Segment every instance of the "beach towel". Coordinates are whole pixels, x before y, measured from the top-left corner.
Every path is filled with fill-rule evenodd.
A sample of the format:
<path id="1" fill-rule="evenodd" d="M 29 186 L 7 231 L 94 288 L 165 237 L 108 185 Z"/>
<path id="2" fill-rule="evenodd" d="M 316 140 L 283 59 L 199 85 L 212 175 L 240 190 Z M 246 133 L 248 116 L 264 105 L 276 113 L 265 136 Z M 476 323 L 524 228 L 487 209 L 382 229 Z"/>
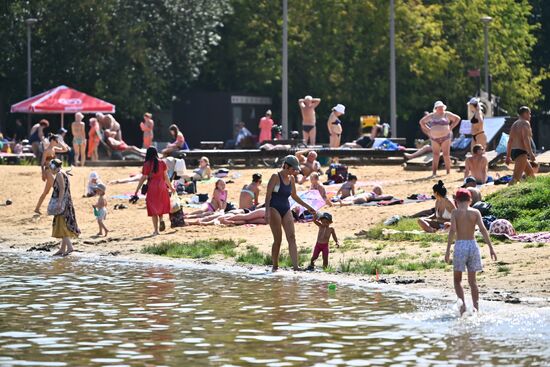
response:
<path id="1" fill-rule="evenodd" d="M 529 242 L 546 243 L 550 243 L 550 232 L 539 232 L 537 233 L 528 233 L 512 235 L 504 235 L 509 239 L 514 241 L 523 242 Z"/>
<path id="2" fill-rule="evenodd" d="M 114 195 L 110 196 L 111 199 L 116 199 L 129 200 L 135 194 L 131 193 L 124 193 L 126 194 L 122 194 Z M 146 196 L 139 193 L 138 194 L 139 199 L 144 199 L 145 197 Z"/>
<path id="3" fill-rule="evenodd" d="M 379 201 L 377 203 L 378 206 L 386 206 L 403 204 L 404 202 L 404 200 L 393 198 L 395 199 Z"/>

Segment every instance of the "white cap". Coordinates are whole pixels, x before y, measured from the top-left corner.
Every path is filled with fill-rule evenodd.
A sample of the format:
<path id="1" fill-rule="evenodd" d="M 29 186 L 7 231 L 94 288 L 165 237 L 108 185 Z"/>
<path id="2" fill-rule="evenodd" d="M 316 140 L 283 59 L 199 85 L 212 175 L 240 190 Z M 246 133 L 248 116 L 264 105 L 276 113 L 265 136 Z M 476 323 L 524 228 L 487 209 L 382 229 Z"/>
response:
<path id="1" fill-rule="evenodd" d="M 345 106 L 341 104 L 336 104 L 338 105 L 334 106 L 332 110 L 338 112 L 342 114 L 345 114 Z"/>
<path id="2" fill-rule="evenodd" d="M 468 104 L 473 105 L 477 105 L 479 103 L 479 99 L 475 97 L 474 97 L 470 99 L 468 103 Z"/>
<path id="3" fill-rule="evenodd" d="M 445 109 L 448 107 L 441 101 L 436 101 L 433 108 L 434 110 L 439 107 L 443 107 Z"/>
<path id="4" fill-rule="evenodd" d="M 307 95 L 303 98 L 306 100 L 311 100 L 314 98 L 310 95 Z"/>

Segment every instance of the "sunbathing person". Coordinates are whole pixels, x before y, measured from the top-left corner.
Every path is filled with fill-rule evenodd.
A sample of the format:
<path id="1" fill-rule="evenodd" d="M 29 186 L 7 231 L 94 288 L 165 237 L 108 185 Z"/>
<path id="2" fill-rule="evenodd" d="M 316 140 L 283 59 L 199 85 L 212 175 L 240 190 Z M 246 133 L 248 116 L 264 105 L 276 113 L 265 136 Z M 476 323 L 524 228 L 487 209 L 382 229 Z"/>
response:
<path id="1" fill-rule="evenodd" d="M 340 201 L 340 206 L 357 205 L 364 204 L 372 201 L 376 201 L 389 200 L 393 199 L 393 195 L 384 195 L 381 187 L 376 185 L 373 188 L 371 192 L 360 193 L 356 195 L 350 196 Z"/>
<path id="2" fill-rule="evenodd" d="M 477 184 L 481 185 L 487 183 L 488 173 L 488 161 L 484 154 L 486 149 L 480 144 L 476 144 L 472 149 L 473 155 L 465 160 L 465 164 L 464 179 L 472 175 L 476 180 Z"/>
<path id="3" fill-rule="evenodd" d="M 233 225 L 256 224 L 266 224 L 265 219 L 265 207 L 248 212 L 242 209 L 237 209 L 229 211 L 230 212 L 217 211 L 201 218 L 190 219 L 186 221 L 186 225 Z"/>
<path id="4" fill-rule="evenodd" d="M 208 202 L 200 209 L 191 213 L 185 215 L 185 219 L 200 218 L 205 217 L 217 211 L 221 211 L 224 212 L 227 206 L 227 191 L 225 188 L 225 181 L 219 178 L 216 182 L 214 191 L 213 192 L 212 199 Z"/>
<path id="5" fill-rule="evenodd" d="M 353 149 L 362 148 L 371 148 L 373 145 L 377 136 L 382 136 L 381 133 L 383 129 L 382 125 L 377 124 L 372 126 L 370 134 L 365 134 L 355 140 L 351 142 L 344 143 L 340 148 L 349 148 Z"/>
<path id="6" fill-rule="evenodd" d="M 197 181 L 210 179 L 212 173 L 209 161 L 210 160 L 206 157 L 204 156 L 200 158 L 199 163 L 199 167 L 193 170 L 193 174 L 191 175 L 183 175 L 182 178 L 186 181 Z"/>
<path id="7" fill-rule="evenodd" d="M 309 189 L 312 190 L 317 190 L 321 196 L 325 201 L 327 205 L 332 206 L 332 202 L 327 198 L 326 191 L 322 184 L 319 183 L 319 175 L 317 172 L 313 172 L 310 176 L 310 180 L 311 184 Z"/>
<path id="8" fill-rule="evenodd" d="M 336 195 L 339 201 L 340 200 L 344 199 L 347 197 L 356 195 L 355 194 L 355 185 L 357 182 L 357 178 L 355 175 L 349 174 L 348 177 L 348 181 L 345 182 L 339 189 Z"/>
<path id="9" fill-rule="evenodd" d="M 239 202 L 239 208 L 245 210 L 252 211 L 256 209 L 259 204 L 258 199 L 261 185 L 262 181 L 262 175 L 258 173 L 254 173 L 252 177 L 252 181 L 250 184 L 243 186 L 240 193 Z"/>
<path id="10" fill-rule="evenodd" d="M 104 133 L 106 143 L 109 148 L 114 151 L 133 153 L 141 157 L 145 157 L 146 149 L 141 149 L 135 146 L 131 146 L 127 145 L 124 141 L 115 139 L 117 132 L 111 131 L 106 129 Z"/>
<path id="11" fill-rule="evenodd" d="M 313 172 L 319 172 L 321 168 L 320 162 L 316 160 L 318 154 L 314 151 L 303 150 L 295 153 L 295 155 L 298 160 L 300 164 L 300 168 L 301 174 L 297 174 L 297 183 L 301 184 L 305 182 Z"/>
<path id="12" fill-rule="evenodd" d="M 429 233 L 433 233 L 441 229 L 448 229 L 451 224 L 450 220 L 452 211 L 456 208 L 454 204 L 447 196 L 447 190 L 440 179 L 437 184 L 433 186 L 433 192 L 436 200 L 434 213 L 427 217 L 418 218 L 418 223 L 423 230 Z"/>

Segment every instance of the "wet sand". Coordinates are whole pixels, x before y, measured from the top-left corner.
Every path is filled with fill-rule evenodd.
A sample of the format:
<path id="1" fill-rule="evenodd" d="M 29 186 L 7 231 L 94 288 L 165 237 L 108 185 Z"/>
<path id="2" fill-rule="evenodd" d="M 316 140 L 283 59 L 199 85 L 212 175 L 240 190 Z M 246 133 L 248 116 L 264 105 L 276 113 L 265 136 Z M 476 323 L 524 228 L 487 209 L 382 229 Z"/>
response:
<path id="1" fill-rule="evenodd" d="M 106 224 L 110 231 L 108 238 L 95 236 L 98 230 L 91 206 L 97 198 L 83 198 L 87 176 L 93 170 L 97 171 L 105 182 L 126 177 L 140 170 L 136 167 L 108 168 L 76 168 L 72 169 L 71 188 L 78 221 L 82 234 L 75 242 L 76 256 L 104 256 L 152 261 L 158 258 L 139 253 L 143 246 L 166 241 L 187 241 L 216 238 L 235 239 L 240 243 L 237 252 L 244 251 L 248 245 L 257 246 L 262 252 L 269 253 L 272 240 L 270 229 L 264 225 L 234 227 L 214 226 L 191 226 L 168 230 L 159 236 L 152 238 L 152 224 L 146 213 L 144 199 L 132 206 L 127 200 L 110 199 L 111 195 L 133 193 L 136 183 L 107 186 L 108 212 Z M 0 251 L 37 251 L 50 249 L 58 242 L 51 238 L 51 217 L 33 215 L 33 209 L 43 188 L 39 168 L 35 166 L 3 166 L 0 178 L 0 203 L 10 198 L 14 204 L 0 207 Z M 524 243 L 500 243 L 495 247 L 500 264 L 509 268 L 509 274 L 498 270 L 499 265 L 489 260 L 487 247 L 482 247 L 485 270 L 478 278 L 482 298 L 486 300 L 503 300 L 509 302 L 523 302 L 550 303 L 550 278 L 545 270 L 550 266 L 550 246 L 526 248 Z M 433 201 L 385 207 L 360 206 L 323 208 L 333 213 L 335 227 L 341 244 L 346 237 L 355 244 L 346 249 L 331 248 L 330 263 L 335 265 L 346 259 L 369 259 L 405 253 L 416 261 L 444 257 L 446 243 L 432 243 L 428 246 L 410 242 L 392 243 L 366 240 L 354 234 L 394 215 L 409 215 L 433 206 Z M 368 183 L 363 189 L 370 191 L 372 184 L 381 184 L 385 192 L 403 199 L 413 193 L 431 193 L 431 188 L 437 179 L 443 179 L 449 191 L 453 192 L 461 185 L 463 174 L 453 170 L 449 177 L 442 174 L 436 179 L 429 179 L 430 171 L 405 171 L 399 166 L 350 166 L 350 171 L 358 176 L 360 181 Z M 381 278 L 390 283 L 409 283 L 401 286 L 423 290 L 436 289 L 453 298 L 452 271 L 448 269 L 433 269 L 422 271 L 399 271 L 393 274 L 380 274 Z M 239 189 L 250 180 L 253 173 L 260 172 L 264 177 L 263 190 L 274 169 L 257 169 L 232 169 L 228 178 L 235 182 L 227 185 L 229 201 L 238 202 Z M 317 230 L 313 223 L 296 223 L 297 246 L 311 248 L 315 245 Z M 198 261 L 210 263 L 214 266 L 229 267 L 235 264 L 234 260 L 217 257 Z M 211 196 L 214 184 L 201 184 L 197 185 L 199 193 L 207 193 Z M 358 281 L 375 282 L 374 276 L 350 276 Z M 482 189 L 483 195 L 498 190 L 500 186 L 487 186 Z M 114 211 L 113 206 L 123 203 L 129 205 L 128 209 Z M 339 279 L 340 274 L 320 274 L 325 279 Z M 501 175 L 508 174 L 511 170 L 504 169 L 497 171 Z M 41 210 L 46 211 L 49 196 Z M 232 178 L 233 173 L 238 173 L 240 177 Z M 283 250 L 287 246 L 283 240 Z M 189 212 L 195 209 L 185 208 Z"/>

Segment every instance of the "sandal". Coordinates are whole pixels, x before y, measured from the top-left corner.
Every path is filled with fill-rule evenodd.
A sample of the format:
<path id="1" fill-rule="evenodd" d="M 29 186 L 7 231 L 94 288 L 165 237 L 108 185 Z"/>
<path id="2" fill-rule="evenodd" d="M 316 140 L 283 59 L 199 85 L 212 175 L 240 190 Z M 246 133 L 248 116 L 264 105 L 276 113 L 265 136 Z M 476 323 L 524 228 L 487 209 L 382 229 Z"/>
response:
<path id="1" fill-rule="evenodd" d="M 159 229 L 161 232 L 165 230 L 166 228 L 165 223 L 164 221 L 160 221 L 159 228 Z"/>

